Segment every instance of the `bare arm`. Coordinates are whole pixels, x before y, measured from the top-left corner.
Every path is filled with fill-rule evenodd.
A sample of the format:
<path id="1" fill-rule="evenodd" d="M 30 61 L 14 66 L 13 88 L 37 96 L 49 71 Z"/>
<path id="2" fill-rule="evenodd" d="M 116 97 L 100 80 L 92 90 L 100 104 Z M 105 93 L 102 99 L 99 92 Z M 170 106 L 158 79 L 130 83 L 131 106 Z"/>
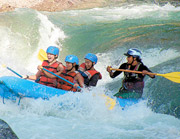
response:
<path id="1" fill-rule="evenodd" d="M 84 85 L 84 79 L 80 73 L 79 73 L 75 76 L 75 80 L 79 83 L 79 85 L 82 89 Z M 77 85 L 76 83 L 74 87 L 77 87 L 78 83 Z"/>
<path id="2" fill-rule="evenodd" d="M 35 74 L 37 75 L 31 75 L 26 77 L 25 79 L 34 80 L 36 80 L 40 77 L 41 71 L 39 71 Z"/>

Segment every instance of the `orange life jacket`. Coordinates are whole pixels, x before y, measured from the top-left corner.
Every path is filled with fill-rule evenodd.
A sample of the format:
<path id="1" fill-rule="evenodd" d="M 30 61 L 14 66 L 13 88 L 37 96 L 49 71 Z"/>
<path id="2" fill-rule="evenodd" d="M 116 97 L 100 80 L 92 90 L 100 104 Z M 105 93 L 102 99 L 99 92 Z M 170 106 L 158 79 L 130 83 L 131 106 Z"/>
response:
<path id="1" fill-rule="evenodd" d="M 54 87 L 56 86 L 52 83 L 58 79 L 56 78 L 52 79 L 47 77 L 43 72 L 41 72 L 40 77 L 40 79 L 38 83 L 49 86 Z M 57 71 L 57 67 L 60 66 L 58 65 L 62 63 L 58 62 L 55 62 L 51 65 L 47 65 L 50 63 L 46 60 L 44 60 L 42 64 L 42 67 L 54 73 L 58 72 Z"/>
<path id="2" fill-rule="evenodd" d="M 95 70 L 86 70 L 85 65 L 85 63 L 83 63 L 79 66 L 79 70 L 83 72 L 84 72 L 84 73 L 90 80 L 95 74 L 99 73 L 99 79 L 102 79 L 102 77 L 101 73 Z"/>
<path id="3" fill-rule="evenodd" d="M 59 88 L 63 90 L 71 91 L 75 92 L 78 90 L 72 87 L 74 86 L 70 84 L 61 79 L 58 79 L 57 89 L 58 88 Z M 66 72 L 67 73 L 62 73 L 60 76 L 65 79 L 69 81 L 70 82 L 74 83 L 74 79 L 78 72 L 77 71 L 68 73 Z"/>

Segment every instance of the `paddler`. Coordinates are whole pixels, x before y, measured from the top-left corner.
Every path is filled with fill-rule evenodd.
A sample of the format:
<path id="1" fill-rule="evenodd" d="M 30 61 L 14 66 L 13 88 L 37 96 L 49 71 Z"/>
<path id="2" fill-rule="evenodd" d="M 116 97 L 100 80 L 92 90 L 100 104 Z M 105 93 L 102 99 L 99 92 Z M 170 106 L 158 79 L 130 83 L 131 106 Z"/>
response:
<path id="1" fill-rule="evenodd" d="M 68 83 L 62 79 L 59 79 L 58 77 L 57 81 L 54 82 L 54 84 L 57 88 L 69 91 L 73 91 L 73 92 L 77 91 L 77 87 L 80 86 L 82 89 L 84 84 L 84 80 L 83 78 L 79 72 L 77 70 L 79 66 L 79 61 L 77 56 L 73 55 L 69 55 L 67 56 L 66 56 L 65 60 L 66 64 L 65 71 L 61 72 L 56 72 L 55 74 L 62 77 L 63 78 L 74 84 L 75 85 L 72 85 Z M 56 78 L 56 76 L 51 74 L 46 71 L 44 71 L 45 75 L 49 77 L 50 78 Z"/>
<path id="2" fill-rule="evenodd" d="M 45 60 L 43 61 L 41 66 L 44 68 L 54 73 L 59 72 L 63 72 L 65 69 L 62 63 L 57 61 L 57 59 L 59 55 L 59 48 L 54 46 L 49 46 L 46 51 L 48 60 Z M 36 80 L 36 82 L 37 82 L 44 85 L 48 86 L 55 87 L 54 82 L 55 81 L 58 79 L 54 78 L 54 79 L 47 77 L 44 73 L 44 71 L 40 68 L 39 68 L 40 66 L 38 66 L 38 73 L 37 71 L 36 75 L 32 75 L 28 76 L 28 75 L 23 76 L 24 79 Z"/>
<path id="3" fill-rule="evenodd" d="M 123 55 L 127 56 L 127 63 L 122 63 L 124 64 L 120 65 L 119 69 L 124 69 L 136 71 L 140 71 L 144 74 L 140 74 L 129 72 L 124 72 L 124 78 L 122 82 L 122 87 L 118 90 L 120 91 L 113 96 L 115 96 L 121 98 L 141 98 L 143 93 L 144 83 L 144 79 L 145 75 L 149 72 L 152 72 L 146 67 L 141 60 L 141 55 L 142 55 L 141 51 L 135 48 L 131 48 Z M 117 71 L 113 72 L 112 73 L 111 66 L 108 66 L 107 69 L 111 78 L 114 78 L 120 74 L 121 74 L 121 71 Z M 148 75 L 149 77 L 154 78 L 156 77 L 153 75 Z"/>
<path id="4" fill-rule="evenodd" d="M 94 67 L 95 64 L 97 63 L 98 59 L 96 55 L 91 53 L 87 53 L 89 54 L 86 54 L 84 58 L 85 60 L 85 62 L 80 65 L 78 71 L 80 72 L 84 79 L 84 83 L 86 87 L 95 86 L 96 86 L 99 79 L 102 79 L 102 77 L 101 73 L 97 71 Z"/>

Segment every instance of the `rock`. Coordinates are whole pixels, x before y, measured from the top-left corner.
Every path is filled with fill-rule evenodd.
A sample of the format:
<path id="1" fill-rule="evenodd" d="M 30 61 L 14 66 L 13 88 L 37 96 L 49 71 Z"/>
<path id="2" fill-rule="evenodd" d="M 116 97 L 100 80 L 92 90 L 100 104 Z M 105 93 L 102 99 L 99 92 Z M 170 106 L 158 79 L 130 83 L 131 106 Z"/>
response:
<path id="1" fill-rule="evenodd" d="M 18 139 L 18 138 L 11 128 L 10 127 L 5 121 L 1 120 L 0 121 L 0 139 Z"/>
<path id="2" fill-rule="evenodd" d="M 16 8 L 14 7 L 13 7 L 8 4 L 5 4 L 0 7 L 0 12 L 5 12 L 12 11 Z"/>
<path id="3" fill-rule="evenodd" d="M 51 12 L 58 11 L 68 10 L 77 9 L 85 9 L 98 7 L 102 7 L 106 5 L 107 0 L 38 0 L 40 1 L 34 0 L 26 0 L 26 2 L 17 0 L 13 0 L 10 2 L 2 0 L 0 0 L 0 12 L 3 12 L 12 11 L 16 8 L 31 8 L 40 11 L 47 11 Z"/>

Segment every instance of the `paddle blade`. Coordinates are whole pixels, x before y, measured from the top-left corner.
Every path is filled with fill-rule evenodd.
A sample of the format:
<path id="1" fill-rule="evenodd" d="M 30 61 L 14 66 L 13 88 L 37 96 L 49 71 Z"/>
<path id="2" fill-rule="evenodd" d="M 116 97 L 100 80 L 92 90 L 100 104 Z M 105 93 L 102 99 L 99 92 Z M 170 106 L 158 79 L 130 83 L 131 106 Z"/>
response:
<path id="1" fill-rule="evenodd" d="M 157 74 L 157 76 L 162 76 L 176 83 L 180 83 L 180 72 L 170 72 L 172 73 L 161 74 Z"/>
<path id="2" fill-rule="evenodd" d="M 38 59 L 42 61 L 47 60 L 47 53 L 42 49 L 40 49 L 38 55 Z"/>
<path id="3" fill-rule="evenodd" d="M 116 101 L 108 96 L 104 94 L 102 95 L 106 100 L 106 107 L 110 110 L 111 110 L 115 107 L 116 103 Z"/>
<path id="4" fill-rule="evenodd" d="M 1 65 L 3 66 L 1 67 L 6 68 L 6 65 L 4 64 Z"/>

